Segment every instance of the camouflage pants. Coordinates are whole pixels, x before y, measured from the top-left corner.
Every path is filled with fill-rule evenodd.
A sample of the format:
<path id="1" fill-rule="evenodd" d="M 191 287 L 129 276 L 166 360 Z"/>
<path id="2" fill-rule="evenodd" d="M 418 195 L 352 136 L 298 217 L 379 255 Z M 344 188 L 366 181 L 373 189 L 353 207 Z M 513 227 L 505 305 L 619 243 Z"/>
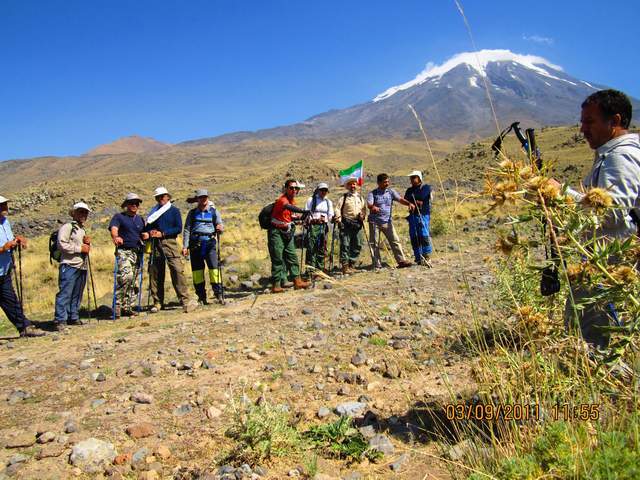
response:
<path id="1" fill-rule="evenodd" d="M 116 291 L 116 295 L 117 305 L 126 310 L 130 310 L 137 306 L 139 286 L 138 285 L 139 263 L 139 256 L 137 250 L 125 249 L 118 249 L 116 255 L 117 262 Z"/>

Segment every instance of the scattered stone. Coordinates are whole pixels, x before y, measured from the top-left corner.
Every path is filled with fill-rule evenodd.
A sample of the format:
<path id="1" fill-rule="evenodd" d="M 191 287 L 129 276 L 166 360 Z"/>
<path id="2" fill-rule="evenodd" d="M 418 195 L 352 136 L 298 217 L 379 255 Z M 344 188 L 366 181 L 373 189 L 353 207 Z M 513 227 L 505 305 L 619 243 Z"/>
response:
<path id="1" fill-rule="evenodd" d="M 386 455 L 394 453 L 394 447 L 390 440 L 386 435 L 382 434 L 377 434 L 369 440 L 369 446 L 374 449 Z"/>
<path id="2" fill-rule="evenodd" d="M 455 461 L 460 461 L 471 452 L 474 447 L 473 442 L 467 439 L 460 442 L 450 448 L 447 452 L 447 456 L 450 460 Z"/>
<path id="3" fill-rule="evenodd" d="M 192 407 L 190 404 L 186 403 L 176 407 L 173 411 L 173 415 L 178 416 L 183 416 L 191 412 L 192 411 Z"/>
<path id="4" fill-rule="evenodd" d="M 305 315 L 310 315 L 312 314 L 312 310 L 308 308 L 303 308 L 301 311 L 302 314 Z"/>
<path id="5" fill-rule="evenodd" d="M 297 365 L 298 361 L 296 357 L 292 355 L 287 357 L 287 363 L 289 367 L 292 367 Z"/>
<path id="6" fill-rule="evenodd" d="M 77 432 L 78 429 L 77 424 L 74 419 L 69 419 L 65 422 L 64 427 L 64 432 L 68 434 Z"/>
<path id="7" fill-rule="evenodd" d="M 115 448 L 111 443 L 94 438 L 90 438 L 74 445 L 70 457 L 70 463 L 79 468 L 86 473 L 97 473 L 102 471 L 106 465 L 111 464 L 117 455 Z"/>
<path id="8" fill-rule="evenodd" d="M 359 432 L 367 439 L 370 439 L 372 438 L 377 434 L 373 425 L 368 425 L 358 428 Z"/>
<path id="9" fill-rule="evenodd" d="M 118 455 L 114 458 L 113 463 L 115 465 L 124 465 L 130 463 L 132 459 L 132 455 L 129 451 L 129 453 L 121 454 Z"/>
<path id="10" fill-rule="evenodd" d="M 406 454 L 403 454 L 397 459 L 392 463 L 390 465 L 390 469 L 395 472 L 399 473 L 409 460 L 409 455 L 405 453 Z"/>
<path id="11" fill-rule="evenodd" d="M 131 400 L 137 403 L 142 404 L 151 404 L 153 401 L 153 396 L 149 394 L 142 392 L 137 392 L 131 395 Z"/>
<path id="12" fill-rule="evenodd" d="M 92 358 L 90 359 L 86 359 L 81 361 L 79 365 L 79 369 L 81 370 L 85 370 L 90 369 L 95 361 L 96 360 Z"/>
<path id="13" fill-rule="evenodd" d="M 360 334 L 361 337 L 367 338 L 372 336 L 379 332 L 379 328 L 376 326 L 371 326 L 364 328 L 362 332 Z"/>
<path id="14" fill-rule="evenodd" d="M 97 408 L 105 404 L 107 400 L 103 399 L 95 399 L 97 400 L 93 400 L 91 404 L 92 408 Z"/>
<path id="15" fill-rule="evenodd" d="M 166 460 L 170 458 L 172 454 L 171 453 L 170 449 L 164 445 L 160 445 L 156 448 L 155 452 L 157 456 L 163 460 Z"/>
<path id="16" fill-rule="evenodd" d="M 217 418 L 221 416 L 223 412 L 217 408 L 213 406 L 211 406 L 206 409 L 205 414 L 206 415 L 208 419 L 213 419 Z"/>
<path id="17" fill-rule="evenodd" d="M 35 457 L 37 460 L 41 460 L 45 458 L 49 458 L 60 457 L 67 449 L 66 444 L 56 443 L 58 444 L 47 444 L 42 447 L 36 452 Z"/>
<path id="18" fill-rule="evenodd" d="M 367 404 L 359 402 L 347 402 L 337 405 L 336 409 L 336 413 L 341 416 L 345 416 L 354 417 L 360 415 L 364 410 L 367 406 Z"/>
<path id="19" fill-rule="evenodd" d="M 348 385 L 343 385 L 338 389 L 337 394 L 341 396 L 346 396 L 350 394 L 350 389 Z"/>
<path id="20" fill-rule="evenodd" d="M 155 470 L 150 470 L 139 473 L 138 480 L 158 480 L 161 478 L 159 473 Z"/>
<path id="21" fill-rule="evenodd" d="M 37 439 L 37 443 L 42 444 L 48 443 L 53 441 L 56 437 L 56 433 L 49 431 L 42 433 Z"/>
<path id="22" fill-rule="evenodd" d="M 363 350 L 359 349 L 358 349 L 357 353 L 352 356 L 351 358 L 351 362 L 354 366 L 358 366 L 362 365 L 367 361 L 367 357 L 365 352 Z"/>
<path id="23" fill-rule="evenodd" d="M 400 367 L 395 363 L 385 360 L 384 361 L 384 365 L 382 371 L 384 377 L 392 379 L 400 378 L 402 373 Z"/>
<path id="24" fill-rule="evenodd" d="M 138 449 L 137 451 L 132 454 L 131 461 L 132 464 L 138 464 L 144 462 L 149 455 L 150 453 L 148 449 L 143 447 L 143 448 Z"/>
<path id="25" fill-rule="evenodd" d="M 10 458 L 8 462 L 9 465 L 14 465 L 20 463 L 24 463 L 30 458 L 23 454 L 17 453 L 19 454 L 15 454 L 11 457 Z"/>
<path id="26" fill-rule="evenodd" d="M 98 373 L 93 373 L 91 376 L 93 381 L 99 382 L 103 382 L 106 381 L 106 376 L 105 374 L 101 372 L 96 372 Z"/>
<path id="27" fill-rule="evenodd" d="M 319 419 L 323 419 L 327 417 L 331 414 L 331 412 L 328 408 L 324 407 L 321 407 L 317 412 L 317 414 L 316 414 Z"/>
<path id="28" fill-rule="evenodd" d="M 137 424 L 132 425 L 126 428 L 126 433 L 132 438 L 136 439 L 145 438 L 155 434 L 155 427 L 151 423 L 147 422 L 142 422 Z"/>
<path id="29" fill-rule="evenodd" d="M 392 345 L 395 350 L 397 350 L 409 348 L 409 343 L 405 340 L 397 340 L 393 341 Z"/>
<path id="30" fill-rule="evenodd" d="M 19 402 L 23 401 L 32 397 L 30 393 L 20 389 L 18 389 L 13 391 L 8 395 L 7 400 L 10 405 L 13 405 Z"/>
<path id="31" fill-rule="evenodd" d="M 247 358 L 253 360 L 260 360 L 261 358 L 261 356 L 256 352 L 252 351 L 247 354 Z"/>
<path id="32" fill-rule="evenodd" d="M 36 436 L 32 433 L 24 432 L 14 437 L 8 437 L 5 447 L 9 449 L 13 448 L 17 448 L 30 447 L 36 443 Z"/>

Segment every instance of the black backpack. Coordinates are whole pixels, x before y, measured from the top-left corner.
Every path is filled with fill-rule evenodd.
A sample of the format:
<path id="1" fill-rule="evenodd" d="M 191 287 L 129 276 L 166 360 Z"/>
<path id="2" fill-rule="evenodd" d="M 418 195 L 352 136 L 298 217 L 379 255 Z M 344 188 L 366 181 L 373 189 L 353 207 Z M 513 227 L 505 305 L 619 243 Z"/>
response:
<path id="1" fill-rule="evenodd" d="M 262 229 L 267 230 L 272 228 L 271 222 L 272 214 L 275 202 L 273 202 L 263 207 L 258 216 L 258 221 Z"/>
<path id="2" fill-rule="evenodd" d="M 54 231 L 50 234 L 49 241 L 49 256 L 50 264 L 52 264 L 54 259 L 57 263 L 61 261 L 62 253 L 58 246 L 58 237 L 59 229 Z M 69 238 L 74 234 L 78 227 L 78 225 L 75 221 L 71 222 L 72 226 Z"/>

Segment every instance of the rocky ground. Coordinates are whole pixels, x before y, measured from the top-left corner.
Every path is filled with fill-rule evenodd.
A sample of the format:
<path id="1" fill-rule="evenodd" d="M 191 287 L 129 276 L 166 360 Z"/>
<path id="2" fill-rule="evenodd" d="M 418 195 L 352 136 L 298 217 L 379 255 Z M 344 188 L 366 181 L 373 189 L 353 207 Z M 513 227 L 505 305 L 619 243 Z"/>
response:
<path id="1" fill-rule="evenodd" d="M 0 349 L 0 461 L 4 466 L 0 478 L 58 479 L 63 478 L 278 478 L 303 477 L 306 473 L 299 459 L 277 458 L 262 465 L 229 465 L 220 460 L 234 444 L 224 433 L 234 421 L 231 405 L 261 399 L 287 406 L 301 426 L 337 420 L 339 414 L 352 414 L 369 442 L 385 454 L 379 462 L 349 463 L 319 458 L 317 479 L 396 478 L 400 479 L 451 478 L 448 470 L 456 451 L 446 454 L 425 432 L 413 411 L 419 403 L 433 397 L 450 398 L 451 393 L 473 390 L 471 362 L 446 350 L 446 342 L 461 325 L 471 321 L 472 302 L 482 316 L 488 314 L 483 293 L 491 279 L 481 261 L 487 251 L 472 250 L 445 253 L 434 260 L 434 268 L 414 267 L 402 270 L 364 271 L 347 277 L 318 281 L 314 290 L 273 295 L 260 292 L 233 295 L 226 307 L 209 306 L 187 315 L 177 309 L 117 322 L 103 321 L 71 328 L 69 332 L 28 340 L 3 340 Z M 463 288 L 463 277 L 457 262 L 464 260 L 470 291 Z"/>

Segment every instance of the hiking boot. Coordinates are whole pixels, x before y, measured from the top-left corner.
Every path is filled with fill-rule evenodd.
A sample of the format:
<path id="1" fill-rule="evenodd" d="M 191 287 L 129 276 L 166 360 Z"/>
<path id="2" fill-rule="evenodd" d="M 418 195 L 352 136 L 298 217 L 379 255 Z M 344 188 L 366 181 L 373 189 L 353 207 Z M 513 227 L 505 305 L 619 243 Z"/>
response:
<path id="1" fill-rule="evenodd" d="M 294 283 L 289 281 L 287 281 L 282 284 L 282 288 L 284 288 L 286 289 L 294 287 Z"/>
<path id="2" fill-rule="evenodd" d="M 183 305 L 183 312 L 185 313 L 189 313 L 197 309 L 198 305 L 197 302 L 192 301 L 188 301 L 187 303 Z"/>
<path id="3" fill-rule="evenodd" d="M 152 313 L 158 313 L 161 309 L 162 308 L 160 304 L 155 304 L 150 308 L 149 312 Z"/>
<path id="4" fill-rule="evenodd" d="M 198 304 L 202 306 L 207 306 L 209 304 L 206 298 L 198 298 Z"/>
<path id="5" fill-rule="evenodd" d="M 295 279 L 294 277 L 294 289 L 298 290 L 301 289 L 307 289 L 310 285 L 311 284 L 307 281 L 302 280 L 300 277 L 296 277 Z"/>
<path id="6" fill-rule="evenodd" d="M 225 305 L 225 302 L 226 304 L 223 294 L 220 292 L 216 292 L 218 293 L 214 293 L 216 300 L 220 305 Z"/>
<path id="7" fill-rule="evenodd" d="M 416 262 L 418 265 L 427 267 L 428 268 L 432 268 L 432 265 L 429 257 L 428 256 L 424 256 L 419 260 L 421 261 Z"/>
<path id="8" fill-rule="evenodd" d="M 270 292 L 275 294 L 284 292 L 284 289 L 279 285 L 281 284 L 273 284 L 273 285 Z M 292 282 L 287 282 L 290 283 Z"/>
<path id="9" fill-rule="evenodd" d="M 342 264 L 342 268 L 341 270 L 343 275 L 345 275 L 351 273 L 348 264 L 344 264 L 343 266 Z"/>
<path id="10" fill-rule="evenodd" d="M 411 267 L 412 265 L 412 263 L 404 260 L 399 262 L 397 268 L 404 268 Z"/>
<path id="11" fill-rule="evenodd" d="M 19 336 L 22 338 L 30 338 L 41 337 L 45 335 L 45 332 L 36 329 L 32 326 L 29 325 L 23 329 L 19 332 Z"/>

